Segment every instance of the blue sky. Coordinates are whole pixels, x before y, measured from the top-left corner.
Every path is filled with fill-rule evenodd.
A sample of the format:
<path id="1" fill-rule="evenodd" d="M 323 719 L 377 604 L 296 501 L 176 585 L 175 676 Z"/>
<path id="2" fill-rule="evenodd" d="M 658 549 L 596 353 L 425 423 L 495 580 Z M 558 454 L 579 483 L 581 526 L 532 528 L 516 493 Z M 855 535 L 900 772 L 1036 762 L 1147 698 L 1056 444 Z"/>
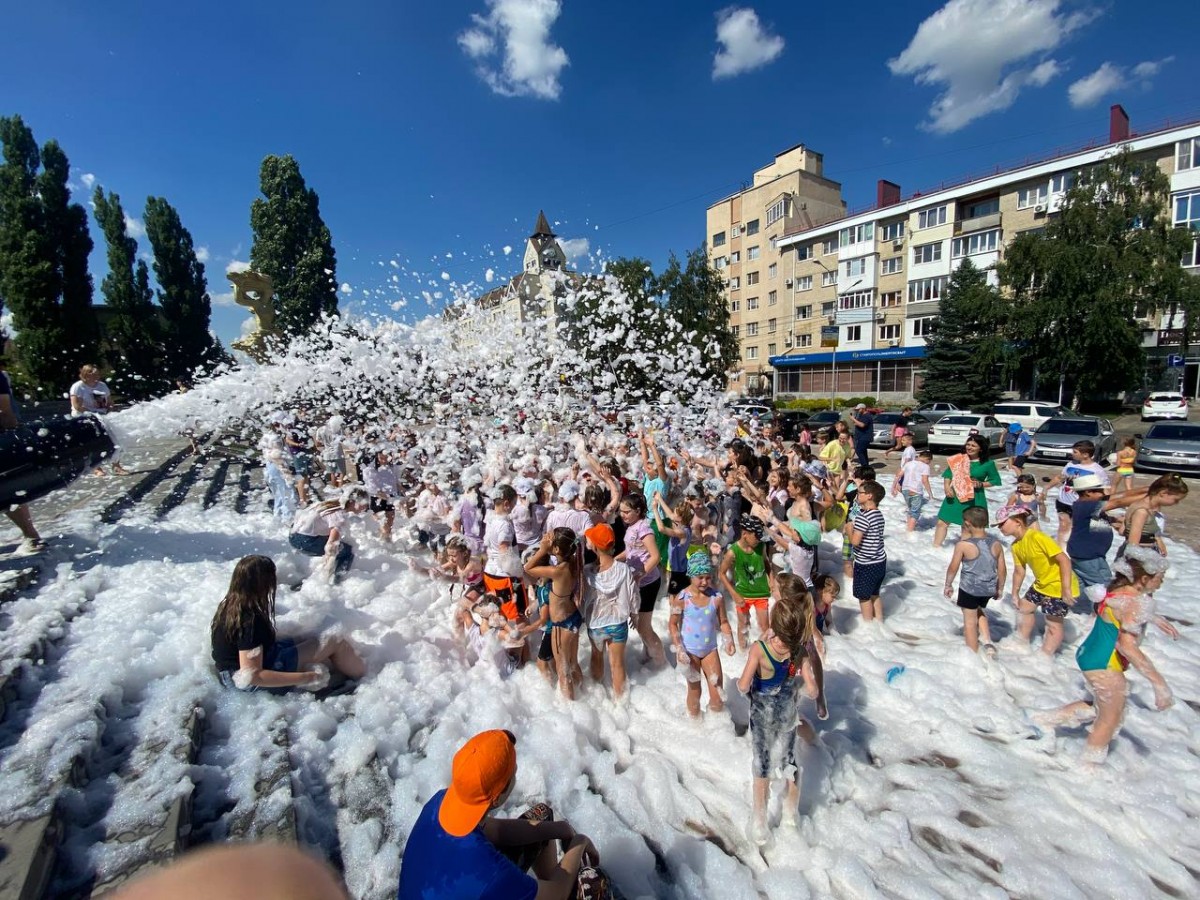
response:
<path id="1" fill-rule="evenodd" d="M 0 58 L 0 114 L 21 113 L 40 142 L 56 137 L 69 155 L 81 199 L 93 181 L 121 194 L 128 214 L 139 220 L 148 194 L 167 196 L 207 254 L 216 332 L 228 343 L 247 315 L 227 302 L 224 267 L 250 255 L 249 211 L 261 159 L 267 153 L 292 153 L 319 197 L 338 252 L 338 278 L 355 308 L 407 318 L 442 304 L 452 288 L 511 276 L 540 207 L 589 269 L 606 256 L 644 255 L 661 267 L 671 250 L 682 254 L 704 240 L 704 210 L 784 148 L 802 142 L 825 155 L 826 176 L 840 181 L 851 209 L 872 203 L 877 177 L 899 182 L 906 193 L 1107 134 L 1108 105 L 1123 102 L 1138 130 L 1170 119 L 1200 118 L 1197 75 L 1200 4 L 1176 0 L 1094 3 L 1059 0 L 974 0 L 832 3 L 760 2 L 737 6 L 681 0 L 473 0 L 435 3 L 341 2 L 160 4 L 49 2 L 13 6 L 4 14 L 10 37 Z M 91 265 L 98 292 L 105 267 L 100 245 Z"/>

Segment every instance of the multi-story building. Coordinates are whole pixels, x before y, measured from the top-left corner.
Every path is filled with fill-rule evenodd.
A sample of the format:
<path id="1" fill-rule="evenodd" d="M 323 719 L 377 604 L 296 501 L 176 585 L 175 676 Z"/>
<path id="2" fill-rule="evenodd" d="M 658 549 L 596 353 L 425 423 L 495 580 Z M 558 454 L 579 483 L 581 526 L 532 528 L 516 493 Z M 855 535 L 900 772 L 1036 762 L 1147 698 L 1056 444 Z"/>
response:
<path id="1" fill-rule="evenodd" d="M 1079 172 L 1125 146 L 1140 157 L 1154 161 L 1171 180 L 1171 214 L 1175 223 L 1200 231 L 1200 121 L 1132 135 L 1125 111 L 1118 105 L 1111 108 L 1108 141 L 903 199 L 898 185 L 879 180 L 875 205 L 868 210 L 809 223 L 796 220 L 773 242 L 778 258 L 779 293 L 771 339 L 779 351 L 767 354 L 776 394 L 823 395 L 872 395 L 890 400 L 909 399 L 919 386 L 925 335 L 938 313 L 938 302 L 952 272 L 966 257 L 995 280 L 994 266 L 1016 234 L 1043 228 L 1059 209 L 1064 195 Z M 1146 344 L 1165 356 L 1179 346 L 1180 333 L 1167 321 L 1146 322 Z M 765 338 L 747 334 L 742 324 L 742 361 L 746 372 L 758 372 Z M 744 284 L 739 291 L 731 280 L 728 294 L 733 324 L 746 323 Z M 1200 355 L 1187 361 L 1186 384 L 1200 394 Z M 1194 274 L 1200 275 L 1200 242 L 1182 262 Z M 712 207 L 708 212 L 710 244 L 714 237 Z"/>
<path id="2" fill-rule="evenodd" d="M 707 212 L 707 244 L 710 262 L 726 276 L 731 326 L 741 339 L 742 369 L 731 374 L 731 390 L 769 390 L 772 376 L 768 360 L 784 349 L 784 336 L 791 327 L 790 283 L 787 287 L 786 261 L 778 245 L 780 238 L 846 215 L 840 185 L 823 177 L 823 157 L 801 144 L 779 153 L 772 163 L 755 171 L 750 186 L 709 206 Z"/>

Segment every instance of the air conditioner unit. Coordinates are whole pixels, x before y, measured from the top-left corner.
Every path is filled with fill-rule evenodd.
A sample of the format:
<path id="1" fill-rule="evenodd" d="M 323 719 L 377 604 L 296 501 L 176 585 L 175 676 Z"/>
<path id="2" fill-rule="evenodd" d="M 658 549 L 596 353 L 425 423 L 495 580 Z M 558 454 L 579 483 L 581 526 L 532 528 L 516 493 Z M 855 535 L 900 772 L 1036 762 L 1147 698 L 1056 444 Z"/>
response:
<path id="1" fill-rule="evenodd" d="M 898 250 L 902 249 L 903 245 L 903 239 L 897 239 L 893 241 L 893 249 Z"/>
<path id="2" fill-rule="evenodd" d="M 785 287 L 789 289 L 793 287 L 793 279 L 790 278 L 785 280 Z"/>
<path id="3" fill-rule="evenodd" d="M 793 338 L 790 336 L 784 338 L 784 347 L 789 348 L 793 347 Z"/>
<path id="4" fill-rule="evenodd" d="M 875 323 L 883 323 L 886 318 L 884 314 L 880 312 L 881 313 L 876 313 L 875 318 Z"/>
<path id="5" fill-rule="evenodd" d="M 1037 204 L 1034 208 L 1034 214 L 1045 214 L 1047 209 L 1046 204 Z"/>

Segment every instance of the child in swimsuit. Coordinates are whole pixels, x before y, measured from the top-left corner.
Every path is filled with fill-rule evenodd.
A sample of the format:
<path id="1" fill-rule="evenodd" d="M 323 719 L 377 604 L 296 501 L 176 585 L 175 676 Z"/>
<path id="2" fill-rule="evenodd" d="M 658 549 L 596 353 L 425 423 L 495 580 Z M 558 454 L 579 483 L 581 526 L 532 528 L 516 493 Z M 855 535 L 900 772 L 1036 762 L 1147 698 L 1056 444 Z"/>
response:
<path id="1" fill-rule="evenodd" d="M 722 670 L 717 648 L 717 636 L 720 631 L 727 656 L 734 653 L 732 634 L 725 610 L 724 598 L 713 586 L 713 569 L 710 555 L 701 551 L 688 558 L 687 573 L 691 581 L 690 585 L 671 600 L 670 635 L 675 646 L 678 663 L 687 667 L 684 671 L 688 684 L 686 701 L 688 713 L 692 718 L 700 717 L 701 679 L 708 681 L 709 711 L 718 712 L 723 710 L 722 687 Z"/>
<path id="2" fill-rule="evenodd" d="M 1021 507 L 1032 512 L 1036 520 L 1041 520 L 1045 518 L 1044 511 L 1038 496 L 1034 475 L 1021 474 L 1017 478 L 1015 489 L 1006 502 L 1006 507 Z"/>
<path id="3" fill-rule="evenodd" d="M 1151 549 L 1131 547 L 1113 565 L 1116 574 L 1099 609 L 1090 633 L 1077 650 L 1076 659 L 1094 699 L 1074 702 L 1060 709 L 1037 714 L 1033 719 L 1046 726 L 1066 725 L 1076 727 L 1092 721 L 1083 756 L 1084 761 L 1093 764 L 1104 763 L 1109 746 L 1122 724 L 1128 691 L 1125 671 L 1131 664 L 1152 683 L 1156 708 L 1161 711 L 1172 706 L 1173 696 L 1170 688 L 1140 646 L 1146 624 L 1151 621 L 1173 640 L 1179 635 L 1170 623 L 1155 614 L 1153 592 L 1160 587 L 1167 567 L 1166 561 Z"/>
<path id="4" fill-rule="evenodd" d="M 537 550 L 524 565 L 525 574 L 534 579 L 550 579 L 549 605 L 552 651 L 561 692 L 569 700 L 575 699 L 575 688 L 583 679 L 578 660 L 579 632 L 584 623 L 580 609 L 582 582 L 581 576 L 582 554 L 578 538 L 570 528 L 558 527 L 544 535 Z M 558 561 L 554 564 L 551 555 Z"/>
<path id="5" fill-rule="evenodd" d="M 1117 476 L 1120 481 L 1121 491 L 1133 491 L 1134 465 L 1137 457 L 1136 438 L 1126 438 L 1121 448 L 1117 453 Z"/>
<path id="6" fill-rule="evenodd" d="M 767 813 L 769 783 L 777 748 L 782 745 L 781 770 L 788 783 L 784 817 L 795 823 L 798 816 L 800 771 L 797 766 L 794 743 L 798 725 L 795 676 L 800 674 L 804 683 L 804 693 L 815 698 L 818 692 L 804 648 L 811 637 L 813 616 L 811 595 L 805 593 L 801 599 L 781 597 L 771 611 L 770 630 L 764 639 L 754 643 L 750 649 L 745 667 L 736 686 L 750 698 L 750 728 L 752 740 L 753 816 L 750 828 L 751 839 L 761 845 L 769 840 Z"/>

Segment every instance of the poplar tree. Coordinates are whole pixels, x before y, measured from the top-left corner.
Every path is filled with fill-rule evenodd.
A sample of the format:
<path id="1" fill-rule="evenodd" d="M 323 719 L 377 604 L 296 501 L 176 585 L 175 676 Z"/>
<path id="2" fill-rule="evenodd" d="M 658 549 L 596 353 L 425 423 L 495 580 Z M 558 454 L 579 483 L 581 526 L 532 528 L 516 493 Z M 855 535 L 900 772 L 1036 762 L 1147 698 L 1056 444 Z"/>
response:
<path id="1" fill-rule="evenodd" d="M 683 267 L 672 252 L 665 272 L 655 280 L 655 292 L 665 295 L 668 318 L 679 326 L 680 333 L 673 336 L 679 345 L 675 352 L 678 358 L 684 358 L 691 347 L 697 352 L 691 355 L 690 367 L 716 389 L 725 389 L 729 372 L 740 360 L 740 345 L 729 324 L 730 313 L 725 297 L 725 283 L 720 273 L 710 265 L 704 245 L 688 253 Z"/>
<path id="2" fill-rule="evenodd" d="M 161 334 L 158 309 L 152 302 L 153 295 L 145 262 L 137 259 L 137 242 L 127 234 L 125 214 L 118 194 L 106 194 L 98 186 L 93 197 L 95 215 L 106 239 L 109 272 L 102 281 L 101 289 L 111 313 L 107 335 L 111 346 L 110 361 L 114 386 L 125 396 L 141 399 L 159 394 L 165 385 L 160 358 Z"/>
<path id="3" fill-rule="evenodd" d="M 329 230 L 321 218 L 317 192 L 307 187 L 296 160 L 290 155 L 280 156 L 268 155 L 260 166 L 260 187 L 264 198 L 254 199 L 251 209 L 251 222 L 254 238 L 250 261 L 253 268 L 270 276 L 273 282 L 277 325 L 286 336 L 305 333 L 322 315 L 338 313 L 335 254 Z"/>
<path id="4" fill-rule="evenodd" d="M 145 209 L 145 228 L 153 253 L 153 268 L 158 287 L 157 295 L 162 314 L 164 343 L 168 352 L 164 362 L 169 378 L 189 381 L 197 369 L 206 368 L 214 364 L 218 356 L 210 330 L 211 301 L 208 294 L 204 266 L 197 258 L 191 234 L 182 224 L 178 213 L 164 197 L 149 197 Z"/>

